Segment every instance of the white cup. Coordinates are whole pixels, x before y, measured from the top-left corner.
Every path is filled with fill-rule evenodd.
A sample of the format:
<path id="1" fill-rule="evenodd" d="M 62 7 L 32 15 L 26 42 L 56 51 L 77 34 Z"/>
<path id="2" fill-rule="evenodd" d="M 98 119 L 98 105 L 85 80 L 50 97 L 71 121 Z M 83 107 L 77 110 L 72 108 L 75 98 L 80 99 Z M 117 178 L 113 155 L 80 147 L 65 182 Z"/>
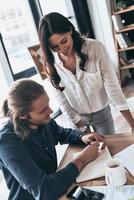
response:
<path id="1" fill-rule="evenodd" d="M 117 158 L 113 158 L 111 159 L 110 159 L 106 162 L 105 167 L 105 180 L 107 185 L 114 186 L 120 186 L 124 185 L 127 181 L 127 179 L 124 167 L 122 162 L 123 161 Z"/>

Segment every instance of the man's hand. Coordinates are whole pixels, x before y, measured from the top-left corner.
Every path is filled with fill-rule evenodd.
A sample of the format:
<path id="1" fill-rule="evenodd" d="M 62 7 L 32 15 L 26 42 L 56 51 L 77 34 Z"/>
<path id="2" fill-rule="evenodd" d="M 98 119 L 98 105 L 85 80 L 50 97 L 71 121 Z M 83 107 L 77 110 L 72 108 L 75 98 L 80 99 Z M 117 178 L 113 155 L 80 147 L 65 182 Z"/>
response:
<path id="1" fill-rule="evenodd" d="M 79 151 L 79 153 L 76 157 L 72 162 L 76 165 L 79 171 L 81 171 L 82 168 L 88 163 L 95 159 L 98 155 L 98 142 L 93 142 L 93 143 L 84 148 L 80 153 Z"/>
<path id="2" fill-rule="evenodd" d="M 89 133 L 82 136 L 81 139 L 85 144 L 91 144 L 91 143 L 96 141 L 99 142 L 104 142 L 104 136 L 101 135 L 97 133 L 93 132 L 91 133 Z"/>

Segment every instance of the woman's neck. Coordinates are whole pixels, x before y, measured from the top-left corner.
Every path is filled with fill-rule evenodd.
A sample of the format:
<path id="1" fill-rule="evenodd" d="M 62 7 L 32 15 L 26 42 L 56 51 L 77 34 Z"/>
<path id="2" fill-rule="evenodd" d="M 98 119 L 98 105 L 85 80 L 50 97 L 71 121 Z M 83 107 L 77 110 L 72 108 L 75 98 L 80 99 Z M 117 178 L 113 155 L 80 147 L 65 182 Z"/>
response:
<path id="1" fill-rule="evenodd" d="M 67 60 L 64 64 L 63 62 L 63 66 L 73 73 L 74 74 L 76 74 L 76 61 L 75 52 L 73 51 L 71 55 L 67 57 Z"/>

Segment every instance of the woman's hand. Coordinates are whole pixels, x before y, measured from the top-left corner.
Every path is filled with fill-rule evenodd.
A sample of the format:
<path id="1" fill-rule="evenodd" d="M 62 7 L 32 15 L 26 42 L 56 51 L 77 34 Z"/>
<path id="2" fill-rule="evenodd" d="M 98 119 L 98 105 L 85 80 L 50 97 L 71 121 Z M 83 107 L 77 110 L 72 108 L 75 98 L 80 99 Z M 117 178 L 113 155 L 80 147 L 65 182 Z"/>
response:
<path id="1" fill-rule="evenodd" d="M 95 132 L 91 132 L 87 134 L 86 134 L 81 137 L 81 140 L 86 144 L 91 144 L 91 143 L 96 141 L 99 142 L 104 142 L 104 136 L 101 135 Z"/>
<path id="2" fill-rule="evenodd" d="M 76 69 L 76 62 L 74 54 L 72 57 L 72 55 L 68 57 L 66 56 L 62 53 L 58 53 L 58 56 L 59 58 L 62 62 L 64 67 L 71 71 L 71 72 L 75 73 Z"/>
<path id="3" fill-rule="evenodd" d="M 79 151 L 79 153 L 76 157 L 72 162 L 76 165 L 79 171 L 88 163 L 95 159 L 98 155 L 98 142 L 93 142 L 93 143 L 84 148 L 80 153 Z"/>
<path id="4" fill-rule="evenodd" d="M 59 60 L 60 59 L 63 63 L 63 65 L 67 65 L 68 63 L 68 58 L 62 53 L 58 53 Z"/>

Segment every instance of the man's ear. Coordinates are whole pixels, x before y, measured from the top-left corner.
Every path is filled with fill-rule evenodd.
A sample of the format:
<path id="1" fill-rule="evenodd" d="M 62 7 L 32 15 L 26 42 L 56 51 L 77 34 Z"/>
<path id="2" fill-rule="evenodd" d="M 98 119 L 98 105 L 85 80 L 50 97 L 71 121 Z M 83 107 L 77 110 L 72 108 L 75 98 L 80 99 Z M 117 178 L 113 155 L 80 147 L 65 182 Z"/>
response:
<path id="1" fill-rule="evenodd" d="M 72 29 L 70 32 L 71 36 L 72 34 Z"/>

